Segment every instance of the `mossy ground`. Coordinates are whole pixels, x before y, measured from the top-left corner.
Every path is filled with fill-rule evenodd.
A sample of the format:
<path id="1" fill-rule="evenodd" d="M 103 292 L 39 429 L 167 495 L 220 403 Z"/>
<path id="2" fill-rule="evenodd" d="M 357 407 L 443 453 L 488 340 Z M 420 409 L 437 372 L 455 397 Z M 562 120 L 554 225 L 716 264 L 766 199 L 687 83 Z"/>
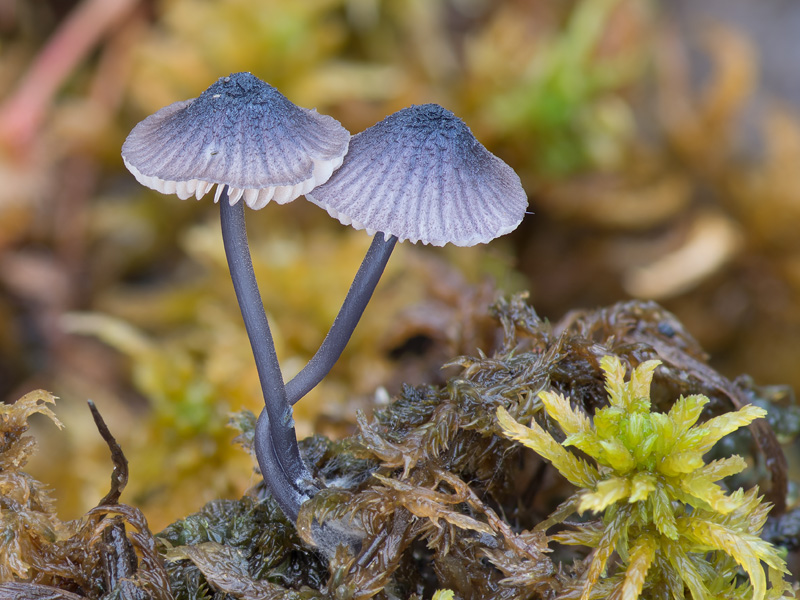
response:
<path id="1" fill-rule="evenodd" d="M 297 528 L 285 519 L 259 483 L 241 500 L 217 500 L 152 536 L 140 511 L 108 499 L 76 522 L 61 523 L 49 502 L 42 501 L 46 487 L 21 471 L 35 443 L 23 434 L 30 411 L 47 411 L 48 395 L 28 396 L 6 410 L 3 421 L 2 478 L 4 546 L 0 598 L 129 598 L 222 599 L 305 598 L 430 598 L 438 590 L 451 590 L 455 598 L 498 599 L 571 597 L 584 581 L 593 561 L 588 548 L 560 546 L 537 527 L 574 491 L 549 463 L 502 434 L 497 409 L 510 411 L 522 423 L 534 420 L 557 441 L 565 436 L 543 407 L 538 394 L 544 390 L 570 397 L 573 411 L 591 417 L 609 405 L 603 366 L 613 356 L 626 371 L 655 358 L 663 363 L 654 376 L 649 397 L 652 412 L 669 412 L 679 396 L 705 395 L 709 400 L 696 410 L 700 424 L 757 400 L 770 410 L 769 398 L 745 379 L 730 381 L 709 368 L 701 350 L 672 315 L 652 303 L 628 302 L 597 310 L 573 313 L 554 325 L 541 320 L 522 296 L 494 304 L 497 344 L 490 354 L 454 358 L 459 373 L 442 386 L 406 387 L 388 406 L 358 417 L 358 433 L 336 442 L 317 435 L 302 442 L 304 454 L 318 477 L 330 486 L 302 508 Z M 767 420 L 758 419 L 749 426 L 750 435 L 739 435 L 736 450 L 749 466 L 736 485 L 760 485 L 781 516 L 786 495 L 786 473 L 781 449 Z M 331 542 L 324 553 L 310 545 L 321 522 L 348 542 L 335 551 Z M 252 444 L 254 416 L 244 411 L 234 418 L 245 450 Z M 767 508 L 749 495 L 752 519 L 763 520 Z M 15 497 L 10 482 L 24 478 L 31 493 Z M 668 597 L 645 585 L 642 597 Z M 725 573 L 734 585 L 742 573 L 733 568 Z M 607 554 L 609 574 L 617 560 Z M 125 467 L 116 456 L 116 473 Z"/>

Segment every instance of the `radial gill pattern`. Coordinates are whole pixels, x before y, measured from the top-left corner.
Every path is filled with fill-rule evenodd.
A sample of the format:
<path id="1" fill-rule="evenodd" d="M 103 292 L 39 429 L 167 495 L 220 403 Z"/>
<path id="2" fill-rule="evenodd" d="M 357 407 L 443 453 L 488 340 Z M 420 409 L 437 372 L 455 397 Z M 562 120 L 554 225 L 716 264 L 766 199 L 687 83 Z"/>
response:
<path id="1" fill-rule="evenodd" d="M 485 149 L 475 138 L 463 121 L 439 105 L 427 104 L 403 109 L 352 138 L 350 148 L 342 166 L 327 183 L 305 196 L 344 224 L 372 232 L 378 231 L 405 240 L 440 246 L 449 243 L 464 247 L 488 242 L 515 229 L 523 218 L 528 202 L 518 176 L 508 165 Z"/>
<path id="2" fill-rule="evenodd" d="M 143 120 L 133 129 L 122 147 L 123 162 L 141 184 L 164 193 L 176 193 L 182 200 L 194 196 L 199 200 L 217 184 L 215 203 L 219 198 L 225 185 L 229 186 L 230 203 L 234 204 L 242 198 L 250 208 L 261 209 L 270 201 L 286 203 L 324 183 L 341 164 L 349 143 L 349 133 L 333 118 L 293 104 L 275 88 L 248 73 L 237 73 L 220 79 L 197 98 L 169 105 Z"/>

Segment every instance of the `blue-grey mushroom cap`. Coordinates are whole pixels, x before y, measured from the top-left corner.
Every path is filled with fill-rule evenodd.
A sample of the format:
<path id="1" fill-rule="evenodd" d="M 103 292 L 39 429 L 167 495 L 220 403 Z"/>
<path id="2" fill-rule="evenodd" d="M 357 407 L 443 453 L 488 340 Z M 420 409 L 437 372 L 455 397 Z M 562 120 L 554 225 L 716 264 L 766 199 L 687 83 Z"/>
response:
<path id="1" fill-rule="evenodd" d="M 342 166 L 327 183 L 305 196 L 343 223 L 368 232 L 383 232 L 386 238 L 393 234 L 400 241 L 406 240 L 439 246 L 450 243 L 463 247 L 488 242 L 515 229 L 523 218 L 528 202 L 518 176 L 509 166 L 479 143 L 464 122 L 451 112 L 436 104 L 427 104 L 403 109 L 351 138 L 350 148 Z"/>
<path id="2" fill-rule="evenodd" d="M 164 193 L 176 193 L 182 200 L 194 196 L 199 199 L 217 185 L 215 203 L 227 184 L 231 205 L 243 198 L 250 208 L 261 209 L 271 200 L 281 203 L 291 201 L 326 181 L 341 164 L 348 149 L 350 134 L 334 118 L 295 105 L 273 87 L 249 73 L 237 73 L 220 79 L 195 99 L 177 102 L 163 108 L 136 125 L 122 146 L 123 162 L 141 184 Z"/>

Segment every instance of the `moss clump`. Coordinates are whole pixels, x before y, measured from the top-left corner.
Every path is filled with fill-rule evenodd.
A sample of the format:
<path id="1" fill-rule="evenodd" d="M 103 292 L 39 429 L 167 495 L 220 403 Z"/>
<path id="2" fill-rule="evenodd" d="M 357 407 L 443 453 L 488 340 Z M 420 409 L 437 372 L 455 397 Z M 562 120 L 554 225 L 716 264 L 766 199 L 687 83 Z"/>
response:
<path id="1" fill-rule="evenodd" d="M 293 525 L 281 512 L 275 503 L 269 498 L 262 501 L 247 496 L 239 500 L 218 500 L 208 503 L 201 511 L 171 525 L 156 536 L 168 560 L 167 565 L 175 600 L 195 600 L 201 590 L 214 586 L 236 596 L 235 591 L 251 586 L 284 590 L 320 589 L 327 578 L 326 563 L 316 553 L 310 552 L 300 539 Z M 237 573 L 236 577 L 231 577 L 231 571 Z"/>
<path id="2" fill-rule="evenodd" d="M 126 460 L 95 408 L 90 405 L 101 435 L 109 446 L 114 464 L 111 491 L 79 520 L 64 522 L 57 517 L 46 486 L 21 470 L 37 446 L 35 438 L 23 434 L 28 430 L 28 418 L 35 413 L 42 413 L 60 427 L 60 423 L 48 405 L 55 403 L 55 396 L 37 389 L 10 405 L 0 404 L 0 562 L 0 600 L 55 598 L 73 599 L 118 598 L 166 600 L 170 597 L 167 575 L 144 516 L 138 509 L 116 503 L 128 477 Z"/>
<path id="3" fill-rule="evenodd" d="M 617 356 L 605 356 L 600 363 L 605 374 L 610 406 L 597 410 L 592 421 L 582 411 L 574 410 L 565 396 L 544 390 L 539 395 L 548 416 L 556 421 L 567 438 L 560 444 L 534 421 L 529 428 L 519 424 L 503 407 L 498 407 L 498 418 L 505 434 L 529 447 L 552 463 L 573 485 L 583 488 L 560 506 L 550 518 L 536 526 L 541 531 L 575 513 L 602 512 L 602 521 L 573 524 L 574 530 L 555 534 L 549 539 L 569 545 L 583 545 L 594 548 L 582 581 L 571 587 L 581 591 L 580 598 L 601 597 L 637 598 L 644 590 L 649 596 L 682 597 L 684 586 L 698 599 L 721 594 L 727 598 L 775 598 L 791 591 L 782 579 L 787 568 L 774 547 L 758 538 L 770 507 L 757 497 L 757 488 L 727 494 L 715 482 L 745 469 L 745 460 L 737 455 L 707 463 L 702 458 L 722 437 L 768 413 L 751 404 L 696 425 L 704 407 L 711 401 L 703 395 L 681 396 L 667 414 L 651 412 L 650 387 L 659 360 L 646 361 L 634 369 L 629 382 L 624 381 L 625 369 Z M 571 445 L 593 460 L 588 462 L 566 450 Z M 737 566 L 746 573 L 750 581 L 739 583 Z M 768 593 L 762 561 L 767 565 L 771 587 Z M 619 557 L 619 565 L 608 564 L 614 551 Z M 613 576 L 601 578 L 608 569 L 617 571 Z"/>
<path id="4" fill-rule="evenodd" d="M 48 488 L 22 470 L 37 446 L 34 437 L 24 435 L 28 428 L 28 419 L 32 414 L 39 413 L 46 415 L 61 429 L 61 424 L 49 406 L 55 403 L 55 397 L 39 389 L 26 395 L 12 405 L 0 404 L 0 525 L 3 533 L 0 537 L 0 582 L 29 577 L 39 548 L 63 537 L 68 537 L 73 533 L 72 528 L 58 520 Z"/>
<path id="5" fill-rule="evenodd" d="M 770 407 L 769 394 L 743 380 L 729 381 L 706 365 L 702 351 L 674 318 L 655 304 L 634 302 L 569 315 L 554 325 L 541 320 L 521 296 L 495 304 L 495 345 L 484 353 L 455 359 L 449 366 L 459 370 L 444 386 L 407 387 L 371 418 L 360 413 L 356 435 L 335 442 L 318 435 L 301 442 L 302 453 L 326 489 L 302 507 L 297 530 L 282 516 L 260 483 L 241 500 L 217 500 L 152 537 L 136 510 L 120 505 L 98 507 L 56 541 L 31 547 L 28 573 L 10 573 L 0 587 L 0 600 L 35 591 L 30 582 L 100 600 L 122 593 L 122 586 L 133 586 L 129 593 L 182 600 L 279 598 L 336 600 L 452 598 L 523 599 L 620 596 L 649 598 L 778 595 L 786 590 L 777 552 L 758 537 L 768 509 L 754 490 L 730 493 L 719 481 L 744 466 L 744 458 L 719 457 L 707 464 L 700 458 L 722 435 L 752 421 L 736 442 L 737 453 L 766 469 L 747 469 L 748 481 L 769 487 L 770 501 L 775 504 L 786 495 L 784 458 L 760 408 L 742 408 L 748 402 Z M 119 578 L 103 563 L 96 531 L 108 530 L 126 571 Z M 533 437 L 547 448 L 549 462 L 506 435 L 501 422 L 527 440 L 530 431 L 517 423 L 535 420 L 541 431 Z M 549 538 L 543 529 L 580 510 L 603 511 L 601 519 L 579 522 Z M 255 418 L 245 411 L 234 418 L 244 448 L 251 447 Z M 577 493 L 556 467 L 582 488 Z M 594 548 L 588 560 L 579 546 Z M 5 561 L 20 555 L 13 548 Z M 566 440 L 576 452 L 557 443 Z M 321 540 L 325 553 L 312 545 Z"/>

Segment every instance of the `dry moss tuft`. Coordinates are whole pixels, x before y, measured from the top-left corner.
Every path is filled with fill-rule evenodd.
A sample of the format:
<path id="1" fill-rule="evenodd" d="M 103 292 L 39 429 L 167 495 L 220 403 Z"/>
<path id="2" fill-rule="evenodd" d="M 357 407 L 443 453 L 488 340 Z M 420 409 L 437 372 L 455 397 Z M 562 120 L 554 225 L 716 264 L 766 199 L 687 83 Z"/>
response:
<path id="1" fill-rule="evenodd" d="M 21 598 L 51 598 L 67 600 L 85 598 L 100 598 L 113 591 L 118 598 L 166 600 L 171 597 L 162 558 L 156 552 L 155 540 L 149 530 L 145 518 L 139 510 L 116 502 L 127 478 L 127 462 L 96 411 L 92 409 L 103 437 L 109 445 L 115 467 L 110 491 L 98 506 L 89 511 L 79 520 L 64 522 L 57 517 L 46 486 L 21 470 L 36 448 L 36 440 L 23 434 L 28 430 L 28 418 L 35 413 L 43 413 L 61 428 L 60 423 L 48 405 L 56 403 L 54 396 L 39 389 L 26 395 L 12 405 L 0 405 L 0 508 L 0 600 L 17 600 Z"/>

